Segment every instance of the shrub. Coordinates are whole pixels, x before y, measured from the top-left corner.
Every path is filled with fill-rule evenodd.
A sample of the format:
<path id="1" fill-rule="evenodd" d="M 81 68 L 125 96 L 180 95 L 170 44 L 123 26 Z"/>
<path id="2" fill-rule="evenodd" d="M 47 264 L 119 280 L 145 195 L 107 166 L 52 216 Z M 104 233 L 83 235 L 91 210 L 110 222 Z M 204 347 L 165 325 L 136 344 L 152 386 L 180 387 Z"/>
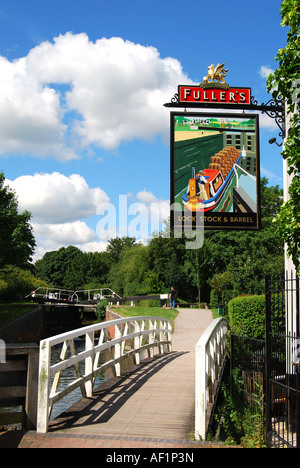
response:
<path id="1" fill-rule="evenodd" d="M 248 296 L 233 298 L 228 304 L 228 309 L 229 323 L 232 333 L 258 339 L 264 339 L 265 335 L 265 295 L 258 295 L 256 296 Z"/>
<path id="2" fill-rule="evenodd" d="M 21 269 L 21 268 L 14 266 L 8 265 L 1 269 L 0 270 L 0 300 L 7 300 L 24 299 L 31 291 L 36 289 L 39 287 L 47 287 L 46 283 L 36 278 L 30 271 Z"/>
<path id="3" fill-rule="evenodd" d="M 101 321 L 105 320 L 106 312 L 106 310 L 108 303 L 107 299 L 102 299 L 97 305 L 97 318 L 100 322 Z"/>

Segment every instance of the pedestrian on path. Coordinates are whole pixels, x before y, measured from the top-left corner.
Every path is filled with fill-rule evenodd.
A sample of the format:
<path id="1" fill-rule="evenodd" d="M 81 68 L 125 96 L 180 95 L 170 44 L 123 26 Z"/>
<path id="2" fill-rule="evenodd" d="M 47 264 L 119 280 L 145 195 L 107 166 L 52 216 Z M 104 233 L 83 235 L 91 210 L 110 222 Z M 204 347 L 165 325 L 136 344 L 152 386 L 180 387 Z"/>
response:
<path id="1" fill-rule="evenodd" d="M 170 307 L 171 309 L 175 309 L 175 304 L 176 292 L 173 286 L 171 286 L 170 293 L 169 292 Z"/>

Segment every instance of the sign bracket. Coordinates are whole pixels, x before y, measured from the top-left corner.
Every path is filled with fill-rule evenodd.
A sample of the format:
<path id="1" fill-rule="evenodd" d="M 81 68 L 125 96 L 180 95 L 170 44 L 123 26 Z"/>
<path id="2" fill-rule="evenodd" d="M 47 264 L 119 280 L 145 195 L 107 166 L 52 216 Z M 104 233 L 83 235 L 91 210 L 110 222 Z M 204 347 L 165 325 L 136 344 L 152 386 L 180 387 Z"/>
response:
<path id="1" fill-rule="evenodd" d="M 274 118 L 277 125 L 280 131 L 279 136 L 283 138 L 285 137 L 285 110 L 283 101 L 279 98 L 280 99 L 270 99 L 267 103 L 263 103 L 259 104 L 255 97 L 251 96 L 251 103 L 242 105 L 231 103 L 226 105 L 226 109 L 233 109 L 241 111 L 259 111 L 266 114 L 271 118 Z M 210 102 L 206 103 L 188 102 L 181 102 L 179 99 L 179 95 L 177 92 L 172 99 L 170 103 L 165 103 L 163 107 L 178 108 L 210 109 L 223 109 L 225 108 L 224 104 L 220 103 L 214 103 Z"/>

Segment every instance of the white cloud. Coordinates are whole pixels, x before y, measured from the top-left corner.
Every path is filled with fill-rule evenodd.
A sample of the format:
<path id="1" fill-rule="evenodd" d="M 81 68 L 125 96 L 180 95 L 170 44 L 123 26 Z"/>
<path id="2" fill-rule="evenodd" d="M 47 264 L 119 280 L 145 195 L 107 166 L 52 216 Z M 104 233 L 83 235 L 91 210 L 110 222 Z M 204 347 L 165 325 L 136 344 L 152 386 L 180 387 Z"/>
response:
<path id="1" fill-rule="evenodd" d="M 38 82 L 35 77 L 27 72 L 25 58 L 12 63 L 6 59 L 0 56 L 0 154 L 5 155 L 9 153 L 23 154 L 30 153 L 35 156 L 43 156 L 52 155 L 60 160 L 72 159 L 77 157 L 73 150 L 67 147 L 65 143 L 65 134 L 67 127 L 62 122 L 62 114 L 58 95 L 55 90 Z"/>
<path id="2" fill-rule="evenodd" d="M 87 226 L 85 222 L 81 221 L 76 221 L 71 223 L 55 224 L 33 224 L 34 234 L 40 239 L 50 240 L 57 245 L 65 246 L 79 244 L 84 244 L 87 242 L 91 242 L 95 237 L 95 233 L 92 229 Z"/>
<path id="3" fill-rule="evenodd" d="M 158 200 L 155 195 L 151 192 L 150 192 L 145 189 L 142 191 L 138 192 L 136 196 L 138 200 L 139 200 L 146 204 L 151 203 L 157 203 L 158 201 Z"/>
<path id="4" fill-rule="evenodd" d="M 83 177 L 77 174 L 73 174 L 68 177 L 57 172 L 50 174 L 39 174 L 22 176 L 12 181 L 7 180 L 6 183 L 17 192 L 20 211 L 27 210 L 31 212 L 33 218 L 33 222 L 37 223 L 54 224 L 59 224 L 87 218 L 95 214 L 98 207 L 103 203 L 107 203 L 109 199 L 108 195 L 100 188 L 90 188 Z"/>
<path id="5" fill-rule="evenodd" d="M 0 153 L 5 155 L 10 153 L 52 156 L 60 160 L 76 158 L 80 148 L 93 144 L 106 149 L 116 148 L 123 140 L 142 139 L 148 140 L 159 134 L 168 137 L 169 113 L 162 105 L 171 99 L 180 82 L 192 82 L 184 74 L 180 63 L 174 58 L 161 58 L 157 49 L 136 44 L 117 37 L 108 39 L 104 38 L 91 42 L 86 34 L 77 34 L 67 33 L 55 38 L 53 42 L 44 42 L 32 49 L 26 57 L 10 62 L 5 57 L 0 57 Z"/>
<path id="6" fill-rule="evenodd" d="M 12 181 L 6 179 L 5 183 L 16 192 L 20 211 L 27 210 L 32 213 L 32 224 L 37 245 L 34 257 L 34 261 L 41 259 L 46 252 L 73 245 L 86 252 L 104 251 L 108 240 L 117 235 L 132 235 L 137 238 L 144 237 L 150 238 L 153 232 L 157 232 L 162 229 L 164 220 L 169 216 L 170 205 L 168 200 L 159 200 L 152 192 L 145 190 L 138 192 L 136 196 L 126 196 L 126 215 L 127 225 L 118 226 L 120 220 L 117 216 L 117 207 L 114 207 L 111 231 L 105 227 L 106 236 L 101 236 L 96 225 L 94 230 L 84 221 L 94 215 L 98 215 L 98 223 L 106 214 L 107 207 L 113 207 L 109 201 L 108 195 L 100 188 L 90 188 L 83 177 L 77 174 L 73 174 L 68 177 L 58 172 L 50 174 L 41 174 L 37 173 L 32 176 L 28 175 L 22 176 Z M 143 229 L 139 226 L 142 220 Z M 140 211 L 142 207 L 142 219 Z M 129 199 L 133 200 L 129 204 Z M 133 201 L 138 199 L 138 203 Z M 135 227 L 136 231 L 132 232 Z"/>
<path id="7" fill-rule="evenodd" d="M 266 65 L 262 65 L 259 71 L 260 76 L 265 79 L 271 74 L 275 72 L 274 71 L 270 66 Z"/>
<path id="8" fill-rule="evenodd" d="M 83 222 L 79 221 L 74 221 L 76 222 L 57 225 L 47 225 L 33 224 L 33 228 L 37 243 L 37 246 L 32 260 L 35 262 L 43 257 L 46 252 L 57 250 L 62 247 L 67 247 L 71 245 L 77 247 L 84 252 L 100 252 L 106 249 L 107 242 L 96 239 L 96 233 Z"/>

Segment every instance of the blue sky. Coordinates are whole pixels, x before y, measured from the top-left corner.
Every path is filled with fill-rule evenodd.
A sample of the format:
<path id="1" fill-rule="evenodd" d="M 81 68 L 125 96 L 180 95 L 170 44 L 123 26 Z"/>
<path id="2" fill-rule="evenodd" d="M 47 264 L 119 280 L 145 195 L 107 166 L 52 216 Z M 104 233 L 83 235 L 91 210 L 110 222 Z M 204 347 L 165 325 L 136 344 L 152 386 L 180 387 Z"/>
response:
<path id="1" fill-rule="evenodd" d="M 275 57 L 279 48 L 285 46 L 287 30 L 280 26 L 280 0 L 254 0 L 247 2 L 228 0 L 185 2 L 174 0 L 51 0 L 0 0 L 0 166 L 9 184 L 17 192 L 20 209 L 30 210 L 37 244 L 35 260 L 48 251 L 73 244 L 85 251 L 104 250 L 107 239 L 100 237 L 97 227 L 106 206 L 115 207 L 118 219 L 119 196 L 127 197 L 127 221 L 123 216 L 119 234 L 130 234 L 127 228 L 138 202 L 148 206 L 151 202 L 165 215 L 168 211 L 170 184 L 169 110 L 162 106 L 176 94 L 178 84 L 199 83 L 206 74 L 208 65 L 225 62 L 228 72 L 226 80 L 230 85 L 252 87 L 252 93 L 259 102 L 266 102 L 271 98 L 266 92 L 266 75 L 277 67 Z M 280 141 L 274 120 L 265 116 L 260 119 L 261 176 L 268 176 L 269 184 L 282 186 L 282 160 L 279 147 L 267 143 L 274 136 Z"/>

